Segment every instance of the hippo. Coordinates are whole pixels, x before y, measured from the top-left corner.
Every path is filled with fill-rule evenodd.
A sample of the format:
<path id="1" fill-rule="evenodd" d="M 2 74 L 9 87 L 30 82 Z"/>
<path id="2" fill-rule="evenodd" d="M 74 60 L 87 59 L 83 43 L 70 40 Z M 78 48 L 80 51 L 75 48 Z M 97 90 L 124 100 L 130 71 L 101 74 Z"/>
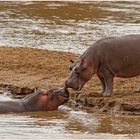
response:
<path id="1" fill-rule="evenodd" d="M 33 93 L 24 97 L 25 98 L 19 99 L 11 99 L 8 101 L 0 101 L 0 113 L 8 113 L 13 112 L 15 113 L 26 112 L 45 111 L 49 111 L 56 110 L 58 107 L 59 106 L 63 104 L 69 100 L 69 93 L 67 89 L 63 88 L 55 88 L 47 91 L 40 90 L 36 91 Z"/>
<path id="2" fill-rule="evenodd" d="M 140 75 L 140 35 L 125 35 L 127 36 L 113 37 L 108 37 L 97 41 L 92 45 L 80 56 L 79 60 L 75 62 L 71 60 L 72 64 L 70 67 L 70 74 L 68 78 L 66 79 L 65 83 L 65 87 L 68 88 L 72 88 L 76 90 L 81 90 L 85 83 L 91 79 L 95 73 L 101 82 L 102 86 L 102 92 L 103 96 L 111 96 L 113 93 L 113 79 L 114 77 L 127 78 L 135 77 Z"/>

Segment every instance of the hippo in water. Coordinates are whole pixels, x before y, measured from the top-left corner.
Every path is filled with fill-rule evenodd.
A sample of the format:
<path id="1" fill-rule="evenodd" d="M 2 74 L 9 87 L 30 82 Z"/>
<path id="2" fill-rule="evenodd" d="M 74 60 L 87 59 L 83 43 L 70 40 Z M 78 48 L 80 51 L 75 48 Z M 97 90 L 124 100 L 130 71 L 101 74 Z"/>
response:
<path id="1" fill-rule="evenodd" d="M 25 112 L 42 111 L 50 111 L 55 110 L 61 105 L 68 101 L 69 97 L 69 93 L 67 89 L 63 88 L 54 88 L 56 89 L 51 89 L 47 91 L 37 91 L 29 95 L 28 95 L 21 99 L 12 99 L 8 101 L 0 101 L 0 113 L 17 112 Z"/>
<path id="2" fill-rule="evenodd" d="M 96 74 L 100 80 L 102 84 L 102 93 L 104 96 L 108 96 L 112 95 L 113 91 L 113 77 L 129 78 L 133 77 L 138 76 L 140 75 L 140 35 L 126 35 L 128 36 L 114 37 L 110 37 L 102 39 L 96 42 L 90 47 L 81 55 L 79 60 L 74 62 L 72 61 L 71 60 L 72 64 L 70 67 L 71 74 L 65 82 L 65 87 L 68 88 L 72 88 L 76 90 L 81 90 L 85 83 L 91 79 L 94 74 Z"/>

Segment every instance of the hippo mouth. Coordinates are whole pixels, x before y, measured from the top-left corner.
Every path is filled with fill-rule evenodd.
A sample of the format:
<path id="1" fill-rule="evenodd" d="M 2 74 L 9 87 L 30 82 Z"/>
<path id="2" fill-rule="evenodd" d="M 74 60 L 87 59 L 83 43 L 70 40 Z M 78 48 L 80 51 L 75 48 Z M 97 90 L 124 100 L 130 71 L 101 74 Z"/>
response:
<path id="1" fill-rule="evenodd" d="M 69 94 L 68 90 L 66 91 L 64 92 L 66 93 L 62 93 L 58 94 L 65 98 L 68 99 L 69 99 Z"/>
<path id="2" fill-rule="evenodd" d="M 76 84 L 69 84 L 66 80 L 65 84 L 65 88 L 71 88 L 76 91 L 80 91 L 83 87 L 86 82 L 86 81 L 81 80 L 79 79 Z"/>
<path id="3" fill-rule="evenodd" d="M 84 84 L 81 84 L 83 85 L 79 85 L 78 87 L 69 87 L 76 91 L 80 91 L 83 87 Z"/>
<path id="4" fill-rule="evenodd" d="M 69 91 L 65 88 L 60 88 L 56 90 L 55 93 L 56 93 L 63 97 L 64 98 L 69 99 Z"/>

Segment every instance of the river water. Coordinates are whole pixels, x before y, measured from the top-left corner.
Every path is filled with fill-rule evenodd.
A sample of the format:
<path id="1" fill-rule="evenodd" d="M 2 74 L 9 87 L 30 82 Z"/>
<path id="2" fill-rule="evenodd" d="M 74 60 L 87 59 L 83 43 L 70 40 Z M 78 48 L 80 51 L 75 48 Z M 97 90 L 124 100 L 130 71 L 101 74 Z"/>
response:
<path id="1" fill-rule="evenodd" d="M 24 47 L 28 47 L 45 49 L 78 53 L 82 53 L 88 47 L 98 39 L 109 36 L 117 36 L 129 34 L 136 34 L 140 32 L 140 2 L 136 1 L 136 2 L 127 1 L 123 2 L 99 2 L 93 1 L 95 2 L 0 2 L 0 46 Z M 111 115 L 95 114 L 84 111 L 76 111 L 66 106 L 61 106 L 57 111 L 32 113 L 10 114 L 0 114 L 0 139 L 50 139 L 64 138 L 62 139 L 71 138 L 81 139 L 94 138 L 134 138 L 140 138 L 140 116 Z M 1 100 L 8 100 L 4 97 L 1 97 Z"/>
<path id="2" fill-rule="evenodd" d="M 88 47 L 97 40 L 109 36 L 117 36 L 129 34 L 135 34 L 140 33 L 140 2 L 136 1 L 122 2 L 99 2 L 93 1 L 95 2 L 0 2 L 0 45 L 3 46 L 24 47 L 28 47 L 46 49 L 62 51 L 78 53 L 81 53 Z"/>

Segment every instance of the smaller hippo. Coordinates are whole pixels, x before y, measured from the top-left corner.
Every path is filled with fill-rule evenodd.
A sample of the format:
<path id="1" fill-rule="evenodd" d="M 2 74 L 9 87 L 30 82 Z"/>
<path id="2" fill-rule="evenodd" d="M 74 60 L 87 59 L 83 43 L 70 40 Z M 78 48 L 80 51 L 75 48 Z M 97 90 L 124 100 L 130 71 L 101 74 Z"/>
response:
<path id="1" fill-rule="evenodd" d="M 111 96 L 113 93 L 113 81 L 114 77 L 127 78 L 135 77 L 136 76 L 140 76 L 140 35 L 125 35 L 127 36 L 115 37 L 111 37 L 105 38 L 95 42 L 91 47 L 90 47 L 81 55 L 79 60 L 74 62 L 73 63 L 70 67 L 71 74 L 65 82 L 65 87 L 68 88 L 72 88 L 77 90 L 81 90 L 85 83 L 91 79 L 94 74 L 96 74 L 101 82 L 102 84 L 102 94 L 105 96 Z"/>
<path id="2" fill-rule="evenodd" d="M 28 95 L 21 99 L 11 99 L 8 101 L 0 101 L 0 113 L 5 113 L 16 112 L 14 113 L 27 112 L 44 111 L 49 111 L 56 110 L 58 107 L 59 106 L 63 104 L 69 100 L 69 91 L 67 89 L 63 88 L 55 88 L 47 91 L 37 91 L 29 95 Z"/>

